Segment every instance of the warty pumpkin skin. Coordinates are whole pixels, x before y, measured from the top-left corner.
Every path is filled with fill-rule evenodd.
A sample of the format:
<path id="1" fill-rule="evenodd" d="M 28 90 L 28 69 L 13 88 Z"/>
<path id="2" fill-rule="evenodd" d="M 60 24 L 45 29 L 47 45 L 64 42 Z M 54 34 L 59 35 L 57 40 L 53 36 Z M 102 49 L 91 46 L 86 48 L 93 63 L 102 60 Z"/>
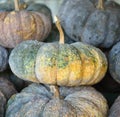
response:
<path id="1" fill-rule="evenodd" d="M 27 41 L 23 42 L 14 48 L 11 53 L 9 59 L 9 64 L 13 73 L 17 75 L 20 78 L 30 81 L 43 83 L 50 84 L 55 84 L 69 86 L 84 85 L 84 84 L 88 85 L 97 83 L 98 82 L 102 79 L 106 72 L 107 68 L 107 61 L 105 55 L 98 49 L 94 47 L 84 44 L 80 42 L 74 43 L 72 45 L 68 44 L 48 43 L 43 43 L 30 40 L 32 41 Z"/>
<path id="2" fill-rule="evenodd" d="M 109 70 L 112 77 L 119 83 L 120 83 L 120 63 L 119 65 L 120 61 L 120 42 L 117 43 L 117 44 L 113 46 L 109 53 L 109 58 L 108 56 L 109 62 Z"/>
<path id="3" fill-rule="evenodd" d="M 120 39 L 120 28 L 119 30 L 120 24 L 120 9 L 107 6 L 106 5 L 104 9 L 100 2 L 104 0 L 97 0 L 99 1 L 99 5 L 97 9 L 96 6 L 96 2 L 92 0 L 74 0 L 76 1 L 70 0 L 64 0 L 62 4 L 58 14 L 61 21 L 61 25 L 62 25 L 65 31 L 68 35 L 71 38 L 77 41 L 81 41 L 85 43 L 91 44 L 95 46 L 107 48 L 111 47 L 113 44 L 117 43 Z"/>
<path id="4" fill-rule="evenodd" d="M 56 88 L 55 90 L 54 86 L 46 86 L 39 84 L 32 84 L 30 85 L 24 89 L 19 93 L 11 97 L 7 104 L 6 116 L 4 117 L 17 117 L 15 116 L 24 117 L 68 117 L 94 117 L 92 116 L 99 117 L 106 117 L 107 115 L 107 110 L 108 108 L 106 99 L 98 92 L 93 88 L 91 87 L 79 87 L 73 88 L 61 87 L 57 90 Z M 58 90 L 59 90 L 59 93 L 61 94 L 58 94 Z"/>
<path id="5" fill-rule="evenodd" d="M 43 14 L 38 12 L 32 11 L 20 10 L 22 11 L 15 10 L 17 11 L 5 12 L 0 12 L 0 44 L 5 47 L 9 48 L 13 48 L 14 47 L 19 43 L 22 41 L 27 40 L 36 40 L 43 41 L 48 35 L 51 29 L 51 20 Z"/>
<path id="6" fill-rule="evenodd" d="M 111 107 L 109 111 L 109 116 L 107 117 L 119 117 L 120 115 L 120 97 L 119 95 Z"/>

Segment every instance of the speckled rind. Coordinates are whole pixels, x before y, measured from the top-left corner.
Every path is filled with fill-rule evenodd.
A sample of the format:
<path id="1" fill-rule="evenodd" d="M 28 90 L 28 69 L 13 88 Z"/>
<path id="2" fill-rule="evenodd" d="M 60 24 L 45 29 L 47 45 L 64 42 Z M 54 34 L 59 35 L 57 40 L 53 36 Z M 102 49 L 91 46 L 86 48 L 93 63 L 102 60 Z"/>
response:
<path id="1" fill-rule="evenodd" d="M 94 46 L 108 48 L 112 46 L 113 44 L 117 43 L 120 39 L 120 29 L 119 31 L 120 23 L 120 13 L 119 15 L 120 9 L 116 7 L 116 8 L 113 7 L 108 5 L 104 5 L 105 9 L 103 10 L 101 10 L 96 8 L 97 4 L 95 2 L 97 1 L 84 0 L 84 2 L 80 0 L 75 0 L 77 1 L 70 0 L 68 1 L 64 0 L 59 11 L 58 15 L 61 21 L 61 24 L 68 36 L 73 39 L 77 41 L 80 41 L 94 45 Z M 106 3 L 105 0 L 104 3 Z"/>
<path id="2" fill-rule="evenodd" d="M 36 41 L 28 41 L 22 43 L 15 48 L 11 53 L 9 60 L 10 67 L 14 74 L 16 74 L 18 77 L 29 81 L 38 82 L 46 84 L 56 84 L 62 86 L 71 86 L 88 85 L 92 85 L 98 83 L 104 76 L 107 70 L 107 61 L 105 56 L 102 52 L 102 51 L 92 46 L 78 42 L 71 44 L 48 43 L 44 44 Z"/>
<path id="3" fill-rule="evenodd" d="M 32 84 L 27 87 L 20 93 L 12 96 L 8 102 L 7 106 L 6 115 L 5 117 L 17 117 L 15 116 L 19 115 L 19 117 L 27 116 L 33 117 L 54 117 L 52 116 L 59 117 L 83 117 L 81 116 L 87 117 L 91 116 L 102 117 L 106 117 L 107 115 L 107 110 L 108 108 L 106 100 L 101 94 L 94 89 L 95 88 L 85 86 L 72 88 L 64 87 L 60 87 L 60 92 L 61 98 L 55 97 L 52 96 L 54 95 L 50 92 L 50 88 L 49 85 L 43 86 L 45 85 L 37 84 Z"/>
<path id="4" fill-rule="evenodd" d="M 11 69 L 15 75 L 22 79 L 27 80 L 34 82 L 38 82 L 38 80 L 36 78 L 34 68 L 35 67 L 36 55 L 38 50 L 43 43 L 42 42 L 34 41 L 30 40 L 32 41 L 26 41 L 20 44 L 14 49 L 12 51 L 9 58 L 9 64 L 11 68 Z"/>
<path id="5" fill-rule="evenodd" d="M 109 70 L 112 77 L 119 83 L 120 83 L 120 63 L 119 65 L 120 61 L 120 42 L 117 43 L 117 44 L 113 46 L 109 53 L 108 59 L 109 61 Z"/>

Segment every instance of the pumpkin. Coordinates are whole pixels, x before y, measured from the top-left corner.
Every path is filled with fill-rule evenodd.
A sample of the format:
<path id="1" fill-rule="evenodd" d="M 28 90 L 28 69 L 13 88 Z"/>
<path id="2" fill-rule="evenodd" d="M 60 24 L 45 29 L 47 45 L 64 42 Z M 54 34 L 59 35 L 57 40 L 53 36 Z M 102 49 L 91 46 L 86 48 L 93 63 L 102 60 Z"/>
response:
<path id="1" fill-rule="evenodd" d="M 120 42 L 117 43 L 117 44 L 113 46 L 109 53 L 109 58 L 108 56 L 109 62 L 109 70 L 112 77 L 119 83 L 120 83 L 120 63 L 119 65 L 120 61 Z"/>
<path id="2" fill-rule="evenodd" d="M 3 70 L 7 69 L 8 63 L 8 52 L 4 47 L 0 46 L 0 72 L 5 71 Z"/>
<path id="3" fill-rule="evenodd" d="M 77 41 L 81 41 L 98 47 L 108 48 L 112 46 L 113 44 L 117 43 L 120 39 L 120 12 L 120 8 L 109 7 L 111 6 L 109 5 L 102 5 L 104 4 L 103 0 L 98 0 L 98 5 L 96 8 L 96 0 L 74 0 L 76 1 L 70 0 L 64 0 L 59 11 L 58 15 L 60 19 L 62 25 L 65 31 L 68 35 L 71 38 Z"/>
<path id="4" fill-rule="evenodd" d="M 0 77 L 0 117 L 4 117 L 5 113 L 6 105 L 7 100 L 11 97 L 10 96 L 16 93 L 17 93 L 17 92 L 13 85 L 10 81 L 7 80 L 2 77 Z"/>
<path id="5" fill-rule="evenodd" d="M 108 108 L 106 99 L 98 92 L 93 88 L 91 87 L 86 87 L 84 86 L 72 88 L 62 87 L 58 88 L 57 86 L 45 86 L 41 84 L 31 84 L 20 92 L 20 93 L 13 95 L 9 100 L 7 104 L 6 116 L 4 117 L 17 117 L 15 116 L 24 117 L 84 117 L 106 117 L 107 115 L 107 110 Z"/>
<path id="6" fill-rule="evenodd" d="M 33 11 L 19 10 L 19 6 L 17 0 L 15 0 L 15 11 L 7 12 L 0 12 L 0 36 L 1 34 L 0 41 L 0 45 L 5 46 L 3 47 L 11 48 L 15 47 L 17 44 L 24 40 L 36 40 L 43 41 L 48 35 L 51 29 L 51 20 L 47 17 L 44 14 Z"/>
<path id="7" fill-rule="evenodd" d="M 107 68 L 107 61 L 105 56 L 100 49 L 94 47 L 89 45 L 78 42 L 70 44 L 64 44 L 64 36 L 59 20 L 56 23 L 60 33 L 60 43 L 44 43 L 36 41 L 31 40 L 29 41 L 25 41 L 21 43 L 16 47 L 13 49 L 10 55 L 9 60 L 9 64 L 12 71 L 15 75 L 22 79 L 34 82 L 38 82 L 48 84 L 56 84 L 62 86 L 72 86 L 87 85 L 91 85 L 96 83 L 100 81 L 104 76 L 106 72 Z"/>
<path id="8" fill-rule="evenodd" d="M 107 117 L 119 117 L 120 115 L 120 107 L 119 109 L 120 101 L 120 96 L 117 97 L 117 98 L 110 109 L 109 114 L 109 116 Z"/>

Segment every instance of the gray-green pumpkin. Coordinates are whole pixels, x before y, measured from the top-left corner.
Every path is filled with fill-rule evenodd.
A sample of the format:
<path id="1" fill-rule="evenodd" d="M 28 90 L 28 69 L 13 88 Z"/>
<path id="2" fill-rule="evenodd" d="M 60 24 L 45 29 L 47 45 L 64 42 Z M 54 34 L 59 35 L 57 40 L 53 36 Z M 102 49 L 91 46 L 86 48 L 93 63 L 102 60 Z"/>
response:
<path id="1" fill-rule="evenodd" d="M 60 43 L 44 43 L 36 41 L 25 41 L 21 43 L 16 47 L 13 49 L 10 55 L 9 60 L 9 64 L 13 73 L 17 75 L 20 78 L 30 81 L 43 83 L 48 84 L 53 84 L 65 86 L 73 86 L 86 85 L 90 85 L 98 83 L 104 76 L 106 72 L 107 68 L 107 60 L 105 56 L 100 49 L 94 47 L 89 45 L 78 42 L 70 44 L 65 44 L 64 42 L 64 38 L 62 30 L 60 24 L 59 20 L 56 24 L 57 25 L 59 30 L 60 30 Z"/>
<path id="2" fill-rule="evenodd" d="M 97 46 L 107 48 L 111 47 L 111 46 L 120 40 L 120 7 L 115 8 L 110 6 L 111 5 L 103 5 L 104 1 L 105 0 L 98 0 L 98 6 L 95 4 L 97 3 L 96 0 L 64 0 L 62 4 L 58 14 L 61 21 L 61 23 L 65 31 L 68 35 L 71 38 L 77 41 L 80 41 L 91 44 L 95 46 Z"/>
<path id="3" fill-rule="evenodd" d="M 109 70 L 112 77 L 119 83 L 120 83 L 120 42 L 117 43 L 117 44 L 113 46 L 109 53 L 109 58 L 108 56 L 109 62 Z"/>
<path id="4" fill-rule="evenodd" d="M 41 84 L 31 84 L 20 92 L 20 93 L 13 95 L 10 99 L 7 104 L 6 116 L 5 117 L 48 117 L 93 117 L 107 117 L 107 113 L 108 107 L 106 99 L 98 92 L 93 88 L 91 87 L 84 87 L 86 86 L 80 87 L 69 88 L 65 87 L 59 87 L 59 88 L 55 86 L 45 86 Z"/>

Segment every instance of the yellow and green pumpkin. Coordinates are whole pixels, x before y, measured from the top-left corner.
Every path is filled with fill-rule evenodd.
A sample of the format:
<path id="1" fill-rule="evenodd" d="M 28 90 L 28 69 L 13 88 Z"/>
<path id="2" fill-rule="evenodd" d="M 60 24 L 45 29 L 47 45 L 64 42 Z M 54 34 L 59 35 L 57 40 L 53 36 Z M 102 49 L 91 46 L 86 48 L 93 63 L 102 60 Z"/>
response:
<path id="1" fill-rule="evenodd" d="M 44 43 L 36 41 L 30 40 L 32 41 L 25 41 L 21 43 L 16 47 L 13 49 L 10 55 L 9 60 L 9 64 L 13 73 L 17 75 L 18 77 L 23 79 L 26 80 L 48 84 L 56 84 L 62 86 L 72 86 L 87 85 L 91 85 L 96 83 L 100 81 L 104 76 L 106 72 L 107 68 L 107 61 L 106 57 L 102 52 L 101 50 L 90 45 L 84 44 L 82 42 L 78 42 L 70 44 L 64 44 L 64 38 L 61 26 L 59 21 L 58 20 L 56 24 L 60 32 L 60 43 Z"/>

